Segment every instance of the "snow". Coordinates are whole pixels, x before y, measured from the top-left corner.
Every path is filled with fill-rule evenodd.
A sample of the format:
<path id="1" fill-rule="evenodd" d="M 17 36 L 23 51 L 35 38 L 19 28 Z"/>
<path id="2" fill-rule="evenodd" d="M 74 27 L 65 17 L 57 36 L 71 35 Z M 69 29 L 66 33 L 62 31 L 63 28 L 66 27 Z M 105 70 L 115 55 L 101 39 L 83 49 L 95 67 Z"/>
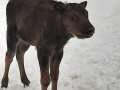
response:
<path id="1" fill-rule="evenodd" d="M 93 37 L 89 39 L 80 40 L 80 39 L 75 38 L 71 39 L 67 45 L 65 47 L 64 52 L 64 56 L 61 63 L 60 68 L 60 75 L 58 83 L 58 90 L 120 90 L 120 19 L 120 7 L 118 3 L 120 2 L 119 0 L 92 0 L 88 0 L 88 6 L 87 8 L 90 14 L 89 18 L 92 23 L 95 27 L 96 31 Z M 24 88 L 20 80 L 18 65 L 16 61 L 16 58 L 14 58 L 13 62 L 11 65 L 9 75 L 9 86 L 7 90 L 36 90 L 40 90 L 41 87 L 40 82 L 40 74 L 39 65 L 37 60 L 37 56 L 36 52 L 35 47 L 31 46 L 31 48 L 26 52 L 25 59 L 25 66 L 26 72 L 31 83 L 29 87 Z M 0 82 L 1 80 L 4 72 L 5 60 L 4 62 L 5 57 L 6 47 L 6 21 L 5 10 L 8 0 L 0 0 Z M 83 0 L 75 0 L 75 2 L 80 2 Z M 51 86 L 49 86 L 48 90 L 51 90 Z M 68 0 L 68 2 L 72 2 L 72 0 Z M 107 4 L 109 1 L 109 5 Z M 0 90 L 2 90 L 1 87 Z M 66 0 L 61 0 L 64 1 Z M 100 11 L 102 12 L 97 12 Z"/>
<path id="2" fill-rule="evenodd" d="M 79 3 L 83 1 L 88 1 L 88 5 L 87 8 L 89 12 L 93 15 L 105 17 L 107 17 L 113 14 L 117 14 L 120 13 L 120 7 L 119 3 L 120 5 L 120 0 L 59 0 L 57 1 L 68 2 L 72 2 L 70 3 L 74 2 Z"/>

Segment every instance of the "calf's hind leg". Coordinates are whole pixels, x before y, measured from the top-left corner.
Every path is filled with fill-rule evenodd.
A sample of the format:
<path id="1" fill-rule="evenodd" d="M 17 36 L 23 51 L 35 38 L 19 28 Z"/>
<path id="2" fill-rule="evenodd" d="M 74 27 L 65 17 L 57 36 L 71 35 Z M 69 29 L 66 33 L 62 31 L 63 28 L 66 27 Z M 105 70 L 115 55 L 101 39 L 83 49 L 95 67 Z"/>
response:
<path id="1" fill-rule="evenodd" d="M 9 68 L 13 60 L 13 58 L 15 54 L 17 45 L 19 41 L 17 37 L 16 36 L 17 28 L 15 27 L 11 27 L 9 28 L 8 26 L 7 31 L 7 50 L 5 60 L 5 70 L 3 78 L 1 83 L 1 87 L 3 87 L 7 88 L 8 86 L 8 85 L 9 77 L 8 79 Z"/>
<path id="2" fill-rule="evenodd" d="M 24 67 L 24 55 L 27 50 L 28 50 L 30 45 L 28 45 L 22 41 L 21 41 L 17 47 L 16 56 L 19 68 L 20 71 L 21 81 L 24 85 L 25 87 L 25 85 L 29 85 L 30 82 L 27 77 Z"/>

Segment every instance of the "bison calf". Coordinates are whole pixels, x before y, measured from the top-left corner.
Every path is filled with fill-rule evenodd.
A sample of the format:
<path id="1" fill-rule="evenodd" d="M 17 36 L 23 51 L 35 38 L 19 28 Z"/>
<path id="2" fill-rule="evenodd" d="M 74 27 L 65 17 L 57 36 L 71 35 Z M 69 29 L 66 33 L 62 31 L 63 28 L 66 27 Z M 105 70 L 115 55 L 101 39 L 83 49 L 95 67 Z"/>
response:
<path id="1" fill-rule="evenodd" d="M 30 81 L 29 81 L 25 72 L 24 65 L 24 55 L 25 53 L 28 49 L 30 45 L 32 45 L 36 46 L 38 58 L 39 63 L 41 72 L 41 80 L 42 90 L 47 90 L 47 88 L 50 83 L 50 79 L 51 79 L 52 85 L 52 90 L 57 90 L 57 83 L 59 75 L 59 67 L 61 60 L 63 56 L 63 48 L 69 39 L 73 37 L 73 35 L 77 36 L 77 37 L 82 39 L 85 38 L 89 38 L 93 35 L 94 31 L 94 27 L 93 26 L 90 22 L 88 18 L 88 13 L 86 9 L 85 8 L 87 4 L 87 2 L 86 1 L 78 4 L 76 3 L 69 3 L 65 4 L 63 3 L 50 0 L 49 3 L 44 3 L 43 1 L 37 0 L 10 0 L 7 6 L 7 50 L 5 60 L 5 70 L 3 78 L 1 84 L 2 82 L 2 87 L 6 87 L 7 89 L 9 78 L 8 80 L 8 76 L 9 68 L 15 54 L 16 52 L 16 56 L 19 67 L 21 79 L 21 82 L 25 85 L 29 85 Z M 50 66 L 50 70 L 49 72 L 49 68 Z"/>

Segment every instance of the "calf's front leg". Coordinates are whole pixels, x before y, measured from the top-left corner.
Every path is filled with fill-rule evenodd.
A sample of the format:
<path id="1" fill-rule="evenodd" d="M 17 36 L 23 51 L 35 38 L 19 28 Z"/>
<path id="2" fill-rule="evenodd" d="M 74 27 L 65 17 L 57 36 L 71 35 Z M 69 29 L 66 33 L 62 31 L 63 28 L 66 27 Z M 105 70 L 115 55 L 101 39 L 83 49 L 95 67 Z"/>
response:
<path id="1" fill-rule="evenodd" d="M 56 53 L 53 57 L 50 64 L 50 73 L 52 84 L 52 90 L 57 90 L 57 84 L 59 76 L 59 67 L 61 60 L 63 56 L 63 50 L 61 50 L 61 51 Z"/>
<path id="2" fill-rule="evenodd" d="M 50 83 L 49 72 L 49 50 L 45 47 L 40 47 L 42 48 L 37 48 L 38 59 L 40 67 L 41 73 L 41 84 L 42 90 L 47 90 L 48 87 Z"/>

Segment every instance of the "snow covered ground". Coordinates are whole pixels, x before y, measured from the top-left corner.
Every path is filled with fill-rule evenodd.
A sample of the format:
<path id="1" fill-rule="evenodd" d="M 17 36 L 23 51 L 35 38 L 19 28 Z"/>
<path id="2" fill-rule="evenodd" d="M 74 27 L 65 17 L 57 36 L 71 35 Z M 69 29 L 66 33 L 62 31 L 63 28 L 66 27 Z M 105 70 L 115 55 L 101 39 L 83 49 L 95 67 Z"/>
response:
<path id="1" fill-rule="evenodd" d="M 92 38 L 88 39 L 82 40 L 75 38 L 71 39 L 67 45 L 65 47 L 64 51 L 65 53 L 60 66 L 60 76 L 58 84 L 58 90 L 120 90 L 120 13 L 118 12 L 120 8 L 116 5 L 114 8 L 118 7 L 115 12 L 112 12 L 110 8 L 111 14 L 107 15 L 109 14 L 107 12 L 102 14 L 103 15 L 98 16 L 97 11 L 93 15 L 92 8 L 90 8 L 95 6 L 90 6 L 86 7 L 90 10 L 90 20 L 96 28 L 96 32 Z M 9 87 L 5 90 L 41 90 L 40 81 L 40 72 L 35 47 L 31 47 L 27 52 L 25 56 L 25 68 L 29 79 L 30 79 L 31 83 L 29 87 L 24 88 L 20 80 L 18 65 L 15 57 L 13 62 L 11 65 L 9 76 Z M 6 44 L 6 25 L 5 8 L 8 0 L 0 0 L 0 81 L 1 81 L 4 71 L 4 67 L 5 63 L 4 58 L 5 60 Z M 51 90 L 51 86 L 47 89 Z M 94 1 L 96 0 L 92 0 L 90 1 Z M 113 1 L 117 1 L 119 0 L 115 0 Z M 75 0 L 78 1 L 79 3 L 79 0 Z M 0 90 L 2 90 L 1 87 Z"/>

